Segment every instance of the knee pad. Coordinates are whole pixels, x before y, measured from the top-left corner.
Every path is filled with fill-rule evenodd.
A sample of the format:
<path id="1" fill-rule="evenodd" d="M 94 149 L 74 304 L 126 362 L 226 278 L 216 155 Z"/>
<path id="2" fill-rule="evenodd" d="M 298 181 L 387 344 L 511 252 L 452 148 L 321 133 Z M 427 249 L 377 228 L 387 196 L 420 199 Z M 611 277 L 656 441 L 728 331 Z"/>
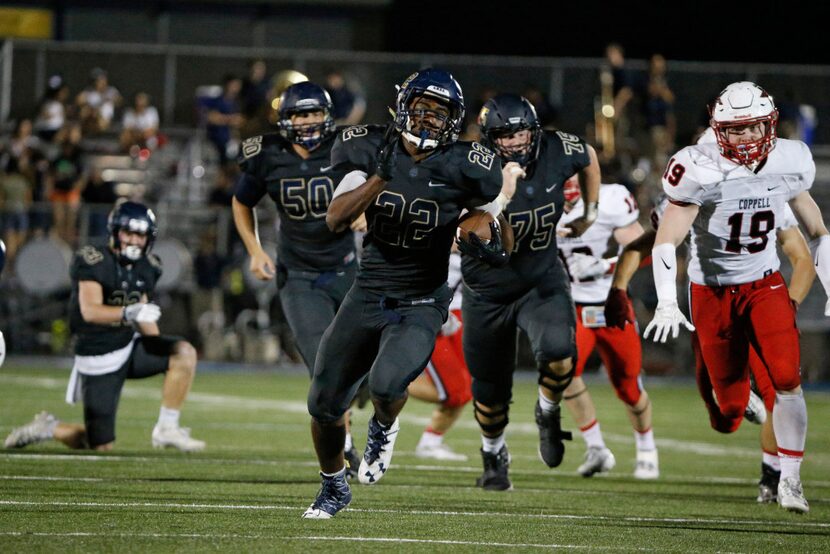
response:
<path id="1" fill-rule="evenodd" d="M 497 436 L 501 434 L 509 423 L 509 404 L 502 405 L 502 407 L 495 409 L 480 406 L 478 402 L 474 402 L 474 416 L 484 434 L 491 434 Z M 485 418 L 491 422 L 483 421 Z M 493 422 L 494 418 L 497 421 Z"/>
<path id="2" fill-rule="evenodd" d="M 537 368 L 539 373 L 538 384 L 555 394 L 563 392 L 570 384 L 576 372 L 576 360 L 573 360 L 572 367 L 567 373 L 560 375 L 553 373 L 549 366 L 549 362 L 540 362 Z M 554 381 L 554 384 L 547 383 L 546 379 Z"/>

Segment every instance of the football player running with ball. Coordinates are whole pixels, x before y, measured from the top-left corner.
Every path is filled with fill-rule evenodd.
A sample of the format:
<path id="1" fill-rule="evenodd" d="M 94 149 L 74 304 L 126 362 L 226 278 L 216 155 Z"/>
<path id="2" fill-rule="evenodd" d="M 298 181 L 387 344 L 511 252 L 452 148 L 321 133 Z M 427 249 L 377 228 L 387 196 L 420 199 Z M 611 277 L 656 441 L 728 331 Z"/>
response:
<path id="1" fill-rule="evenodd" d="M 516 359 L 517 332 L 521 329 L 529 337 L 539 372 L 539 385 L 535 416 L 539 432 L 539 455 L 547 466 L 558 467 L 565 453 L 563 441 L 571 438 L 571 433 L 561 430 L 559 401 L 575 374 L 575 316 L 568 277 L 557 254 L 556 226 L 563 212 L 565 201 L 563 186 L 567 179 L 579 172 L 586 213 L 564 226 L 564 233 L 580 236 L 596 220 L 601 171 L 594 150 L 580 138 L 567 133 L 543 131 L 531 103 L 517 94 L 501 94 L 486 102 L 478 119 L 487 147 L 495 150 L 505 170 L 505 188 L 496 203 L 513 230 L 514 244 L 508 265 L 500 268 L 487 267 L 476 256 L 464 255 L 462 259 L 463 287 L 464 354 L 473 378 L 474 413 L 482 434 L 482 455 L 484 471 L 476 484 L 487 490 L 507 490 L 513 488 L 508 473 L 510 458 L 505 439 Z"/>
<path id="2" fill-rule="evenodd" d="M 385 129 L 365 126 L 351 127 L 339 133 L 332 151 L 332 170 L 347 172 L 337 187 L 325 221 L 333 232 L 341 232 L 365 212 L 368 228 L 357 278 L 320 344 L 307 404 L 312 418 L 312 436 L 321 469 L 322 487 L 303 518 L 329 519 L 350 503 L 352 494 L 344 476 L 343 446 L 345 438 L 344 415 L 362 380 L 368 375 L 368 384 L 375 412 L 370 420 L 366 447 L 357 476 L 362 484 L 375 484 L 389 468 L 399 427 L 398 415 L 407 400 L 407 386 L 422 372 L 432 353 L 436 337 L 447 317 L 452 294 L 447 283 L 450 250 L 461 210 L 494 201 L 502 186 L 502 172 L 494 154 L 479 143 L 457 142 L 465 114 L 462 88 L 448 72 L 431 68 L 415 72 L 401 84 L 396 98 L 394 122 Z M 501 264 L 509 258 L 496 241 L 476 247 L 481 256 Z"/>
<path id="3" fill-rule="evenodd" d="M 795 309 L 781 273 L 773 235 L 784 219 L 784 204 L 789 203 L 814 246 L 816 270 L 826 292 L 830 286 L 830 239 L 820 211 L 809 192 L 815 175 L 815 165 L 808 147 L 799 141 L 776 138 L 778 112 L 768 92 L 752 82 L 736 82 L 723 89 L 712 108 L 711 125 L 716 135 L 716 142 L 686 147 L 671 158 L 663 177 L 663 188 L 670 201 L 656 235 L 652 265 L 658 299 L 656 313 L 643 335 L 664 343 L 670 334 L 676 339 L 681 325 L 697 332 L 701 354 L 722 414 L 737 428 L 744 413 L 750 387 L 747 359 L 751 344 L 768 370 L 776 393 L 773 421 L 781 467 L 777 501 L 785 509 L 804 513 L 810 509 L 801 487 L 800 468 L 805 446 L 807 411 L 800 383 L 800 351 Z M 692 229 L 689 267 L 691 324 L 678 308 L 676 247 Z"/>

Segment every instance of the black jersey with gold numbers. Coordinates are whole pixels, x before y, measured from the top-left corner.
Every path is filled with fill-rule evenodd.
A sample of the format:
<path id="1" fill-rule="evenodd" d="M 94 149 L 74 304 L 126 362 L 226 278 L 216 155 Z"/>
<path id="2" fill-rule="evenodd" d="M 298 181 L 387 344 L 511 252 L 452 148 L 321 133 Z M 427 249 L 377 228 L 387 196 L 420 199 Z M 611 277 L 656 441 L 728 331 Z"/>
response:
<path id="1" fill-rule="evenodd" d="M 491 202 L 499 193 L 502 181 L 500 164 L 494 153 L 478 143 L 458 142 L 436 149 L 429 157 L 417 162 L 406 152 L 399 140 L 395 170 L 392 178 L 366 211 L 368 230 L 364 239 L 364 249 L 357 279 L 363 288 L 397 298 L 417 298 L 435 290 L 447 281 L 449 254 L 461 209 Z M 370 175 L 374 173 L 378 148 L 383 140 L 384 128 L 375 126 L 359 126 L 348 128 L 339 133 L 332 151 L 332 160 L 335 170 L 358 170 Z"/>
<path id="2" fill-rule="evenodd" d="M 243 172 L 234 195 L 240 203 L 253 208 L 267 193 L 275 203 L 280 217 L 278 238 L 277 262 L 290 269 L 312 271 L 325 271 L 334 270 L 347 264 L 355 258 L 354 236 L 350 229 L 335 234 L 326 226 L 325 217 L 334 189 L 346 172 L 332 167 L 330 155 L 335 136 L 329 136 L 304 160 L 294 151 L 291 143 L 278 134 L 267 134 L 247 139 L 242 145 L 242 153 L 239 164 Z"/>
<path id="3" fill-rule="evenodd" d="M 153 253 L 143 257 L 134 263 L 127 265 L 120 263 L 117 255 L 107 245 L 87 245 L 76 252 L 70 272 L 72 283 L 72 292 L 70 300 L 70 329 L 76 336 L 75 353 L 84 356 L 105 354 L 122 348 L 128 344 L 133 337 L 134 331 L 132 324 L 122 322 L 111 324 L 97 324 L 86 322 L 81 315 L 78 295 L 80 281 L 94 281 L 101 285 L 103 292 L 103 303 L 108 306 L 124 306 L 140 302 L 145 294 L 150 297 L 161 274 L 161 265 L 159 260 Z"/>
<path id="4" fill-rule="evenodd" d="M 527 178 L 517 180 L 516 192 L 503 214 L 512 226 L 515 241 L 509 264 L 502 268 L 493 268 L 467 255 L 462 258 L 462 271 L 465 284 L 486 298 L 497 301 L 517 299 L 547 278 L 558 261 L 556 238 L 556 226 L 563 213 L 564 201 L 563 183 L 577 172 L 591 163 L 586 143 L 580 137 L 559 131 L 544 131 L 538 157 L 527 169 Z"/>

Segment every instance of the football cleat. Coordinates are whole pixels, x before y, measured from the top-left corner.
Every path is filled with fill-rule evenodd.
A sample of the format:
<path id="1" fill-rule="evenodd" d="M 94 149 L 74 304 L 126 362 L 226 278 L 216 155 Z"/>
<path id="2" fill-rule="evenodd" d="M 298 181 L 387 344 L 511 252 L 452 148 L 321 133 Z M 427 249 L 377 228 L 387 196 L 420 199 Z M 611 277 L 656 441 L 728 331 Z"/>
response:
<path id="1" fill-rule="evenodd" d="M 155 448 L 161 448 L 172 447 L 184 452 L 195 452 L 202 451 L 207 444 L 203 441 L 190 437 L 190 429 L 177 426 L 164 426 L 157 424 L 154 428 L 152 434 L 152 446 Z"/>
<path id="2" fill-rule="evenodd" d="M 750 390 L 748 402 L 745 409 L 744 418 L 749 422 L 760 425 L 766 421 L 767 414 L 766 413 L 766 408 L 764 402 L 754 391 Z"/>
<path id="3" fill-rule="evenodd" d="M 759 493 L 757 499 L 757 503 L 773 503 L 777 501 L 778 488 L 781 472 L 774 469 L 768 464 L 762 463 L 762 471 L 761 478 L 759 482 Z"/>
<path id="4" fill-rule="evenodd" d="M 12 430 L 5 440 L 4 444 L 5 448 L 20 448 L 52 439 L 54 430 L 59 421 L 51 414 L 45 411 L 41 411 L 30 423 L 23 425 Z"/>
<path id="5" fill-rule="evenodd" d="M 344 450 L 344 456 L 346 463 L 346 478 L 350 480 L 356 475 L 361 463 L 361 459 L 354 445 L 349 450 Z"/>
<path id="6" fill-rule="evenodd" d="M 801 482 L 798 477 L 788 477 L 780 480 L 778 486 L 778 503 L 781 507 L 793 512 L 802 513 L 807 513 L 809 510 L 809 504 L 804 496 Z"/>
<path id="7" fill-rule="evenodd" d="M 363 458 L 360 464 L 358 475 L 359 482 L 363 484 L 373 484 L 380 480 L 390 467 L 394 446 L 399 430 L 399 421 L 397 417 L 389 428 L 384 428 L 377 420 L 374 415 L 369 421 L 367 443 Z"/>
<path id="8" fill-rule="evenodd" d="M 595 447 L 589 447 L 585 454 L 585 460 L 577 469 L 578 473 L 584 477 L 590 477 L 598 473 L 606 473 L 615 467 L 616 461 L 612 452 L 606 447 Z"/>
<path id="9" fill-rule="evenodd" d="M 420 458 L 450 461 L 466 461 L 469 459 L 466 455 L 454 452 L 448 445 L 441 443 L 441 444 L 428 446 L 419 444 L 416 448 L 415 453 L 416 457 Z"/>
<path id="10" fill-rule="evenodd" d="M 483 474 L 476 480 L 476 486 L 481 487 L 485 490 L 493 490 L 497 491 L 512 490 L 512 484 L 508 476 L 508 470 L 511 459 L 505 444 L 497 453 L 486 452 L 482 448 L 481 453 L 483 462 L 484 470 Z"/>
<path id="11" fill-rule="evenodd" d="M 330 477 L 324 476 L 321 471 L 322 484 L 312 505 L 303 513 L 302 518 L 309 519 L 329 519 L 348 506 L 352 499 L 352 494 L 348 483 L 345 477 L 345 469 Z"/>
<path id="12" fill-rule="evenodd" d="M 659 472 L 658 453 L 656 449 L 655 450 L 639 451 L 637 453 L 635 468 L 633 475 L 636 479 L 649 480 L 659 478 Z"/>
<path id="13" fill-rule="evenodd" d="M 539 448 L 538 452 L 541 459 L 549 467 L 553 468 L 560 465 L 564 456 L 565 448 L 563 440 L 572 440 L 572 432 L 561 430 L 561 410 L 558 402 L 552 411 L 548 412 L 543 411 L 538 400 L 535 406 L 535 417 L 537 426 L 539 433 Z"/>

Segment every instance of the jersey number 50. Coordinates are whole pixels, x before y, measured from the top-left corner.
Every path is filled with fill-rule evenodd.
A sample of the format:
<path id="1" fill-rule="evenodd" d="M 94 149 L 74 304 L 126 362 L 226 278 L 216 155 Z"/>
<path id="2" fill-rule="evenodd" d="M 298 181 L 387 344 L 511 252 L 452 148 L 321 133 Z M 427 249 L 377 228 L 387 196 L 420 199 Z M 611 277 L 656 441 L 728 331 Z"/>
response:
<path id="1" fill-rule="evenodd" d="M 309 215 L 314 219 L 324 218 L 332 198 L 333 182 L 328 176 L 318 176 L 308 180 L 301 178 L 282 179 L 280 183 L 280 199 L 285 213 L 290 219 L 301 220 L 306 219 Z"/>

